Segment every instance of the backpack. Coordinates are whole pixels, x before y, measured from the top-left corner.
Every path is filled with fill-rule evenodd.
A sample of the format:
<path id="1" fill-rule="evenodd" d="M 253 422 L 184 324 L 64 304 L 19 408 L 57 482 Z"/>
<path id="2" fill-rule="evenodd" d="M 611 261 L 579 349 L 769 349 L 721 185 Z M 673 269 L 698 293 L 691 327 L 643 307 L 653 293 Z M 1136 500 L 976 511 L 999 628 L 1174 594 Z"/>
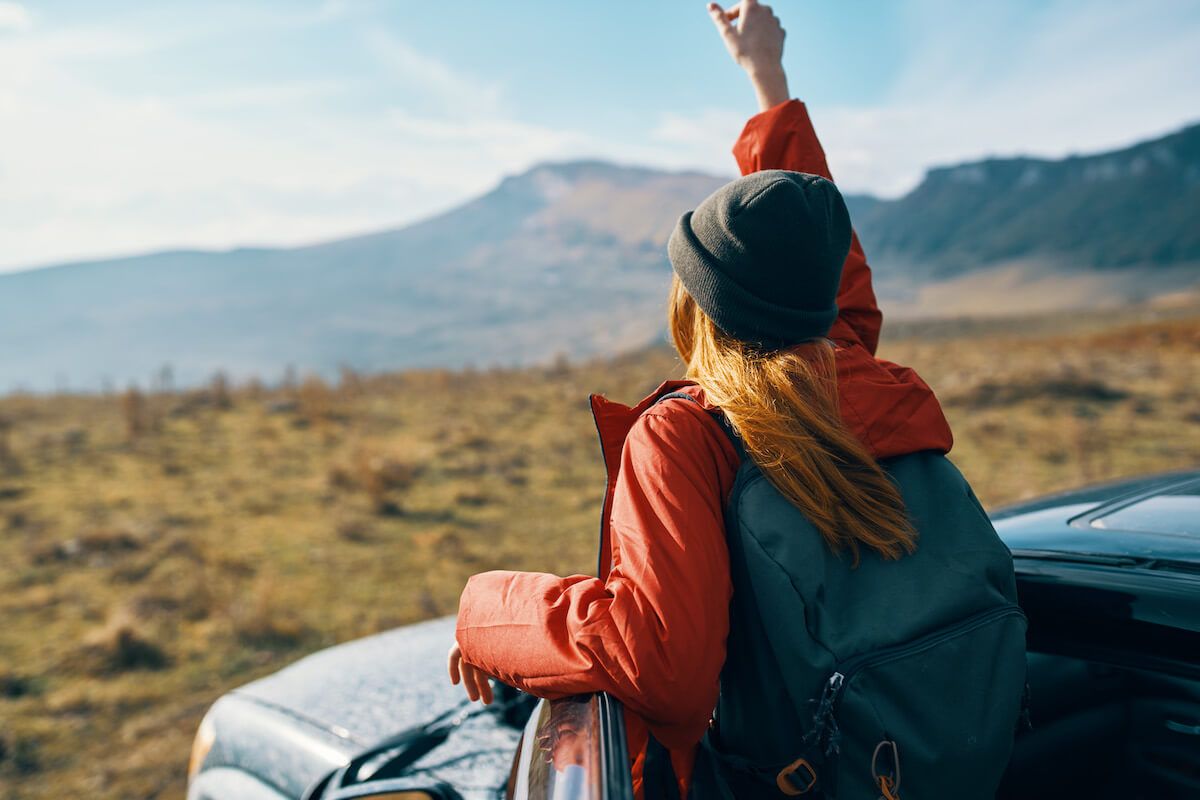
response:
<path id="1" fill-rule="evenodd" d="M 1025 616 L 1017 604 L 1012 559 L 965 479 L 942 453 L 927 451 L 881 460 L 880 466 L 899 488 L 918 536 L 916 552 L 889 562 L 865 547 L 855 568 L 849 554 L 834 555 L 814 526 L 777 490 L 745 452 L 728 422 L 718 413 L 713 415 L 743 457 L 725 511 L 733 590 L 726 661 L 721 674 L 721 691 L 710 729 L 698 753 L 690 795 L 697 800 L 793 797 L 845 800 L 967 800 L 993 798 L 1010 755 L 1025 692 Z M 680 397 L 697 402 L 685 393 L 670 393 L 659 401 Z"/>

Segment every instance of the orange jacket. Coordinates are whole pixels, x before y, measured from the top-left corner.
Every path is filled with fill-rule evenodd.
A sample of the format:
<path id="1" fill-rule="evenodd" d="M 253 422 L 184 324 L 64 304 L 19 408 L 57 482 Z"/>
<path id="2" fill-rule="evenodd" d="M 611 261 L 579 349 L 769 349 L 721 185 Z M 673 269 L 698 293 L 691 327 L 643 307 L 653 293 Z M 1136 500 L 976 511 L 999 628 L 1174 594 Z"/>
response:
<path id="1" fill-rule="evenodd" d="M 496 571 L 473 576 L 462 593 L 456 634 L 465 660 L 505 682 L 537 696 L 551 698 L 607 690 L 625 705 L 635 788 L 639 798 L 649 731 L 668 748 L 685 797 L 697 743 L 705 732 L 717 698 L 719 674 L 724 660 L 731 589 L 722 510 L 738 467 L 738 457 L 720 428 L 708 416 L 702 390 L 687 381 L 670 381 L 632 408 L 593 395 L 591 401 L 609 478 L 602 519 L 600 574 L 596 577 Z M 864 254 L 856 235 L 845 264 L 838 300 L 840 314 L 828 337 L 834 341 L 842 418 L 878 458 L 925 450 L 950 451 L 951 432 L 932 390 L 911 370 L 874 357 L 881 323 Z M 743 174 L 773 167 L 830 176 L 826 161 L 804 105 L 794 99 L 751 118 L 733 150 Z M 701 403 L 664 403 L 650 408 L 661 394 L 681 390 L 692 393 Z"/>

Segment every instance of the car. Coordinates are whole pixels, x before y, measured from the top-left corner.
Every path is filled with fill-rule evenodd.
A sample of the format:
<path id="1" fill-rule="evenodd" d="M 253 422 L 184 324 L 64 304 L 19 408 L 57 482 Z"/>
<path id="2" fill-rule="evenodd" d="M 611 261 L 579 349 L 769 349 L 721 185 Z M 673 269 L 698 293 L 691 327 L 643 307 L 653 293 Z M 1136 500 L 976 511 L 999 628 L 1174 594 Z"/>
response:
<path id="1" fill-rule="evenodd" d="M 1014 556 L 1020 602 L 1028 618 L 1028 670 L 1031 727 L 1019 734 L 999 795 L 1005 798 L 1200 798 L 1200 470 L 1139 477 L 1039 498 L 994 511 L 992 521 Z M 604 694 L 542 703 L 502 686 L 493 707 L 470 706 L 444 676 L 445 654 L 454 632 L 453 617 L 405 627 L 322 651 L 221 697 L 205 715 L 196 737 L 189 770 L 189 800 L 328 800 L 335 797 L 446 798 L 575 798 L 625 800 L 632 797 L 620 704 Z"/>

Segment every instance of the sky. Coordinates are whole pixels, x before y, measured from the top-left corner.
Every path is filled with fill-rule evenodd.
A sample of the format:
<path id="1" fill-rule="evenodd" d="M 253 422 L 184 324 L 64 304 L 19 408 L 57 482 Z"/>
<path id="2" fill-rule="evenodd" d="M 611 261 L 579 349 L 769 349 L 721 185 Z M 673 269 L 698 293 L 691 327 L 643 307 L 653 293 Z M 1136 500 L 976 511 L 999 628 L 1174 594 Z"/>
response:
<path id="1" fill-rule="evenodd" d="M 294 245 L 402 225 L 452 207 L 540 161 L 596 157 L 627 163 L 734 174 L 729 148 L 756 105 L 749 84 L 724 51 L 701 0 L 658 0 L 642 3 L 458 0 L 448 3 L 365 0 L 0 0 L 0 271 L 162 249 Z M 774 6 L 788 33 L 784 56 L 792 93 L 808 103 L 842 189 L 895 197 L 914 187 L 928 167 L 994 155 L 1062 155 L 1103 150 L 1170 132 L 1200 117 L 1200 4 L 1194 0 L 1010 0 L 980 4 L 953 0 L 780 0 Z"/>

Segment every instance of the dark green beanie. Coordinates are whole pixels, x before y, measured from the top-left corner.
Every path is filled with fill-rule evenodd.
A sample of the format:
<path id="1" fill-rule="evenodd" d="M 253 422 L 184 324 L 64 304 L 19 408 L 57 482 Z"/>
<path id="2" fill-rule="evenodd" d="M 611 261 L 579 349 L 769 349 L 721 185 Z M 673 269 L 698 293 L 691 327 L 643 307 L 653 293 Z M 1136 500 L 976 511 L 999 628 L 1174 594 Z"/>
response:
<path id="1" fill-rule="evenodd" d="M 738 339 L 772 351 L 827 334 L 838 313 L 836 302 L 842 267 L 850 245 L 851 226 L 844 200 L 833 183 L 817 175 L 779 170 L 756 172 L 729 183 L 709 196 L 693 211 L 683 215 L 667 244 L 672 266 L 689 294 L 722 331 Z"/>

